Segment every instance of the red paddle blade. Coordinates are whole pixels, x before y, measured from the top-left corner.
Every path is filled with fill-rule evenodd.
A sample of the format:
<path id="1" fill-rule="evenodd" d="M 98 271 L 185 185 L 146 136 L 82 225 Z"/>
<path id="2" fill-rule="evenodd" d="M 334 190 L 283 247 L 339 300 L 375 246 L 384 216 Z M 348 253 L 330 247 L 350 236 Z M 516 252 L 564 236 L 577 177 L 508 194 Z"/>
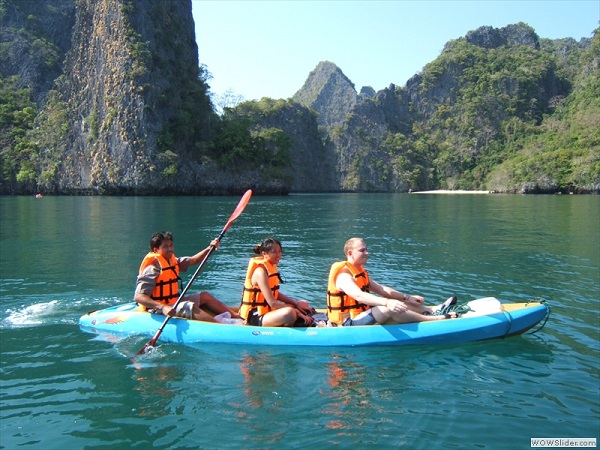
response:
<path id="1" fill-rule="evenodd" d="M 252 195 L 252 190 L 247 190 L 241 199 L 236 208 L 230 217 L 223 230 L 223 233 L 228 230 L 228 229 L 236 218 L 240 216 L 243 211 L 248 203 Z"/>

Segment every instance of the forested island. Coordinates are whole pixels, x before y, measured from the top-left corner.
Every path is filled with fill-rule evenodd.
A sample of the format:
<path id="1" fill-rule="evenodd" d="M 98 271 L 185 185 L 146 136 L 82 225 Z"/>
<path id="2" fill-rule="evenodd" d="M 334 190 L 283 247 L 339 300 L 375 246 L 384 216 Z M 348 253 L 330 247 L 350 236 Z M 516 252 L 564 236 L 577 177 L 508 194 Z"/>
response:
<path id="1" fill-rule="evenodd" d="M 376 93 L 369 85 L 358 89 L 332 61 L 320 61 L 292 98 L 241 102 L 217 111 L 210 93 L 209 69 L 199 62 L 190 0 L 0 0 L 0 194 L 113 195 L 203 195 L 238 194 L 250 188 L 257 194 L 284 194 L 294 192 L 406 192 L 438 189 L 457 190 L 483 190 L 506 193 L 600 193 L 600 38 L 598 30 L 590 30 L 590 38 L 543 39 L 525 22 L 498 28 L 483 26 L 445 44 L 439 56 L 401 86 L 392 85 Z"/>

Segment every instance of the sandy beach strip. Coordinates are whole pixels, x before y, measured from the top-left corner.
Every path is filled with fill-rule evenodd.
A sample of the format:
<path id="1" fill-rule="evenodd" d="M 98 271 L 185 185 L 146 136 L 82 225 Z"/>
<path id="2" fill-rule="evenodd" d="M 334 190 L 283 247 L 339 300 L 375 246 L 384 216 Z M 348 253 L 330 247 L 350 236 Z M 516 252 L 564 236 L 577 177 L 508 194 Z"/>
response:
<path id="1" fill-rule="evenodd" d="M 492 191 L 482 190 L 473 191 L 471 190 L 433 190 L 429 191 L 412 191 L 408 193 L 415 194 L 489 194 L 493 193 Z"/>

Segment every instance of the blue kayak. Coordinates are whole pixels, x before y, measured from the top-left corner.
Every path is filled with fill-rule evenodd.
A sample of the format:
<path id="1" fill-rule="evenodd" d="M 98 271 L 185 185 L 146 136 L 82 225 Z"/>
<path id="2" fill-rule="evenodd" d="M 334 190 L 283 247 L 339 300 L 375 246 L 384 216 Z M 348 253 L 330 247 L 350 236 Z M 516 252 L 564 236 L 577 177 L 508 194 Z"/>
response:
<path id="1" fill-rule="evenodd" d="M 279 346 L 319 346 L 324 347 L 345 346 L 422 345 L 463 343 L 505 337 L 523 333 L 542 322 L 542 327 L 549 316 L 549 308 L 543 303 L 536 302 L 522 303 L 501 303 L 492 297 L 468 303 L 477 305 L 486 304 L 485 308 L 474 309 L 457 319 L 401 324 L 343 327 L 315 327 L 301 328 L 279 327 L 262 327 L 204 322 L 173 317 L 169 320 L 158 341 L 176 343 L 196 347 L 209 343 Z M 79 319 L 79 325 L 83 331 L 103 335 L 118 336 L 141 335 L 152 337 L 163 323 L 166 317 L 141 310 L 134 302 L 87 313 Z M 495 305 L 490 309 L 491 302 Z"/>

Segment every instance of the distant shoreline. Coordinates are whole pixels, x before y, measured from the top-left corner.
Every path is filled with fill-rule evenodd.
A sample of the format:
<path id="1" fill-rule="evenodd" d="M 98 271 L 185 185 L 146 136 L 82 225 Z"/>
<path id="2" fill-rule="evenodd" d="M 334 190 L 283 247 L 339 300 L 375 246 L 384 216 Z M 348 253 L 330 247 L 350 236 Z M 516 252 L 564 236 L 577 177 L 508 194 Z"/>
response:
<path id="1" fill-rule="evenodd" d="M 475 191 L 471 190 L 431 190 L 429 191 L 412 191 L 408 193 L 413 194 L 488 194 L 495 193 L 492 191 L 484 190 L 479 190 Z"/>

